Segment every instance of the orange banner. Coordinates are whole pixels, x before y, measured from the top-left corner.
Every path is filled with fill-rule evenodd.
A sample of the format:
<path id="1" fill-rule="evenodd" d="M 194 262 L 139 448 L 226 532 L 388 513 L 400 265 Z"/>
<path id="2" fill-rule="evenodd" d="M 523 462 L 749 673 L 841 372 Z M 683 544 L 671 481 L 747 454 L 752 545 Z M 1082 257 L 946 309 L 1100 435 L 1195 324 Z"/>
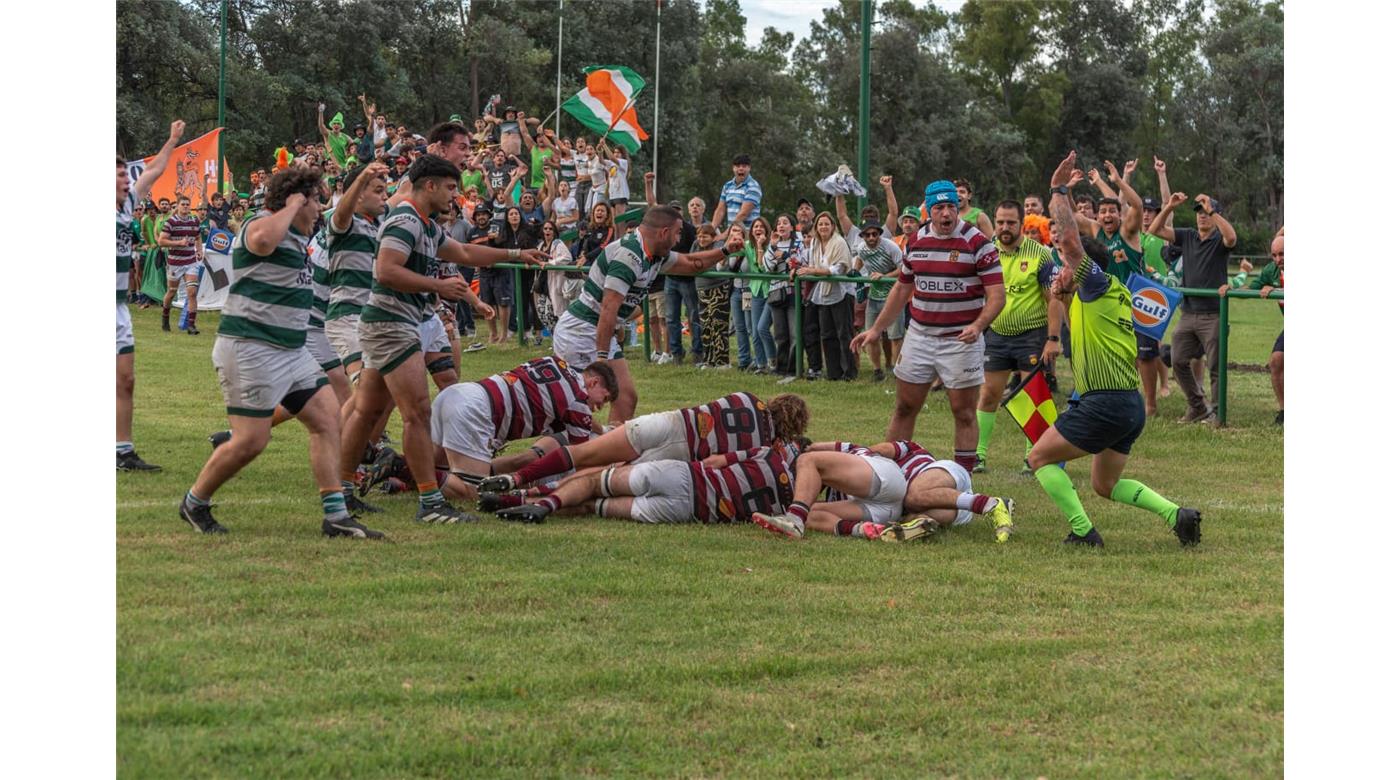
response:
<path id="1" fill-rule="evenodd" d="M 218 145 L 219 134 L 223 128 L 217 128 L 199 137 L 176 147 L 164 172 L 150 189 L 150 198 L 158 203 L 163 197 L 174 202 L 181 195 L 190 197 L 193 204 L 197 205 L 205 202 L 207 196 L 215 191 L 217 185 Z M 225 164 L 225 185 L 232 180 L 232 173 Z M 154 155 L 143 160 L 145 166 L 149 166 L 154 159 Z"/>

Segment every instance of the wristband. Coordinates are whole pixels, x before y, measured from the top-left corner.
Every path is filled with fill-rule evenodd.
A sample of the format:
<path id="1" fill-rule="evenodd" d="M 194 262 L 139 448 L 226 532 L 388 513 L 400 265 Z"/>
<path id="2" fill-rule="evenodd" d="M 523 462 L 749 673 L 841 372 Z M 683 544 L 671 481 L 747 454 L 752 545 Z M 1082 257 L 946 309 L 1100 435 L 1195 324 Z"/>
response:
<path id="1" fill-rule="evenodd" d="M 604 350 L 596 351 L 596 358 L 598 361 L 602 361 L 606 362 L 610 359 L 610 355 L 609 351 Z"/>
<path id="2" fill-rule="evenodd" d="M 1061 194 L 1067 196 L 1069 195 L 1069 188 L 1064 185 L 1059 185 L 1061 186 L 1052 187 L 1050 192 Z"/>
<path id="3" fill-rule="evenodd" d="M 520 250 L 517 248 L 512 248 L 508 250 L 508 259 L 514 261 L 512 260 L 517 260 L 520 256 Z"/>
<path id="4" fill-rule="evenodd" d="M 1060 342 L 1060 335 L 1051 335 L 1047 337 L 1047 341 L 1056 342 Z"/>

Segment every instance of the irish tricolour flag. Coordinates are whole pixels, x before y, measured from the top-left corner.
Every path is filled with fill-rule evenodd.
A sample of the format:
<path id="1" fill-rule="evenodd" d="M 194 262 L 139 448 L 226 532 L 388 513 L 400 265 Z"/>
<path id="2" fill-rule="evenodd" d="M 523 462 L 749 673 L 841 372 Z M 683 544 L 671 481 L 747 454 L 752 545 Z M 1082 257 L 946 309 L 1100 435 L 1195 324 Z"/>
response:
<path id="1" fill-rule="evenodd" d="M 607 139 L 626 148 L 632 154 L 640 149 L 641 142 L 650 138 L 638 121 L 634 107 L 636 97 L 645 86 L 644 80 L 630 68 L 619 66 L 594 66 L 583 69 L 586 76 L 586 87 L 563 103 L 562 108 L 595 133 L 606 134 Z"/>

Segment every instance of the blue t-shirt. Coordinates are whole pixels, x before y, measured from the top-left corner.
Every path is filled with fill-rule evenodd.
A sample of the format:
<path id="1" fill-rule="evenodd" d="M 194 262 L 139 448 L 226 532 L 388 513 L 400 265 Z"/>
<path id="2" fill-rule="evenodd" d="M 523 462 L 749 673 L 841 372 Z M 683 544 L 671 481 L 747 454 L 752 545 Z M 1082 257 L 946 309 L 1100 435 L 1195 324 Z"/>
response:
<path id="1" fill-rule="evenodd" d="M 762 196 L 762 188 L 750 174 L 743 183 L 737 183 L 732 179 L 724 184 L 721 194 L 721 199 L 726 205 L 726 223 L 733 223 L 737 218 L 744 203 L 752 203 L 753 207 L 744 223 L 744 227 L 748 228 L 759 215 Z"/>

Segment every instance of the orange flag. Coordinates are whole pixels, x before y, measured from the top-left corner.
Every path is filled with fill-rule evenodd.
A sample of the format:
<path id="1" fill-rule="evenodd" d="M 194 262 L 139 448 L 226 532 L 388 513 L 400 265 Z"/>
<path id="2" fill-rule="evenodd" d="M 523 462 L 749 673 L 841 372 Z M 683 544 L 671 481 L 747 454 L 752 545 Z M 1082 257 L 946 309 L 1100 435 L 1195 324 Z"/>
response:
<path id="1" fill-rule="evenodd" d="M 216 189 L 218 172 L 218 137 L 223 128 L 217 128 L 197 138 L 176 147 L 164 172 L 150 189 L 150 198 L 157 202 L 163 198 L 175 201 L 181 195 L 188 196 L 195 205 L 204 203 L 209 195 Z M 232 175 L 226 164 L 225 169 L 225 182 L 231 181 Z M 142 170 L 154 160 L 154 155 L 144 159 Z"/>

